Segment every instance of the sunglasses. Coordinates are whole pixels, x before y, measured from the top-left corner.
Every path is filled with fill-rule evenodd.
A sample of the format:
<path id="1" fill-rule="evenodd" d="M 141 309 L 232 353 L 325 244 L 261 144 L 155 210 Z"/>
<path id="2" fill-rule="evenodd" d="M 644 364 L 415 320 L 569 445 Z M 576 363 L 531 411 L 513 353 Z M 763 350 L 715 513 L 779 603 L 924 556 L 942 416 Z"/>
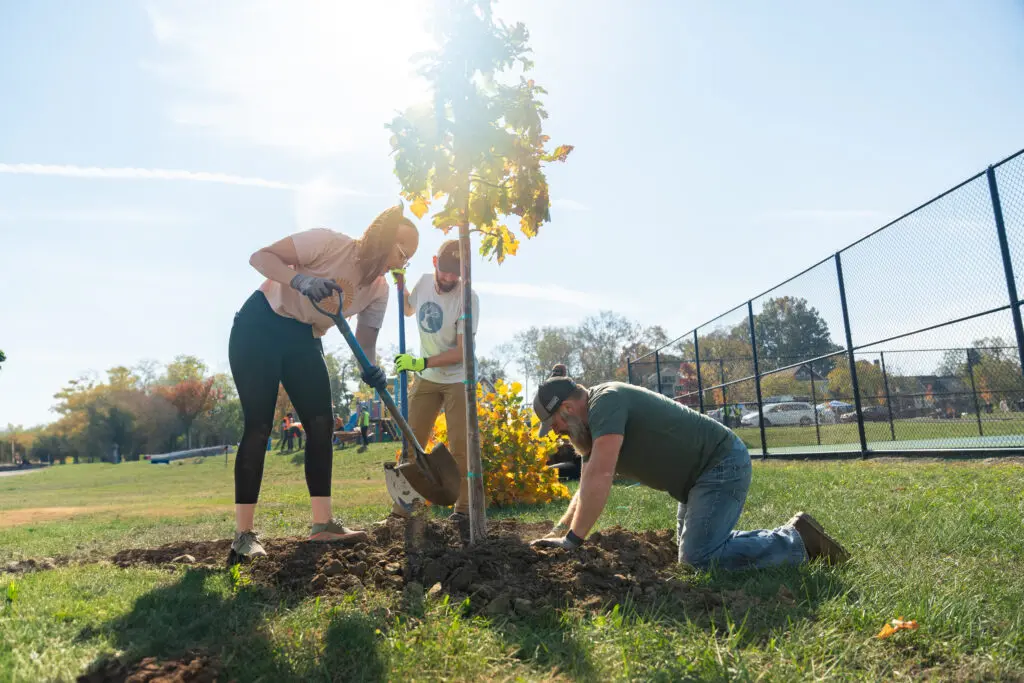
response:
<path id="1" fill-rule="evenodd" d="M 402 247 L 400 243 L 396 242 L 395 247 L 398 251 L 402 259 L 403 263 L 403 267 L 408 266 L 411 259 Z"/>

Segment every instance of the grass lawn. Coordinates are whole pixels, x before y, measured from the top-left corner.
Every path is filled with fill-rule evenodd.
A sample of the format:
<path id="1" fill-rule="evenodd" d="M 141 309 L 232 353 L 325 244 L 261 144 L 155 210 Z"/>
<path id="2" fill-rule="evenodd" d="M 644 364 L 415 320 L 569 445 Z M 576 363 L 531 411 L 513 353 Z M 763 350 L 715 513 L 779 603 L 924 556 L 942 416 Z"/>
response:
<path id="1" fill-rule="evenodd" d="M 774 528 L 799 508 L 811 511 L 852 550 L 853 561 L 838 570 L 817 566 L 729 574 L 678 572 L 683 579 L 724 591 L 742 591 L 754 600 L 734 602 L 717 616 L 664 609 L 639 613 L 628 607 L 608 612 L 573 610 L 528 619 L 468 617 L 458 605 L 432 600 L 421 614 L 407 614 L 393 594 L 374 591 L 334 598 L 297 601 L 235 585 L 227 570 L 120 568 L 96 561 L 126 547 L 150 547 L 176 539 L 228 537 L 232 528 L 232 469 L 221 457 L 180 464 L 69 465 L 0 480 L 0 567 L 21 557 L 68 556 L 84 561 L 18 576 L 0 574 L 0 681 L 72 681 L 105 652 L 174 657 L 195 646 L 219 655 L 230 677 L 241 681 L 466 680 L 766 680 L 853 679 L 1024 680 L 1024 466 L 1015 463 L 868 461 L 836 462 L 755 462 L 754 481 L 739 528 Z M 366 454 L 338 450 L 334 468 L 336 510 L 345 523 L 362 526 L 383 517 L 389 508 L 379 463 L 392 458 L 390 446 L 375 446 Z M 308 530 L 308 505 L 300 457 L 269 455 L 256 523 L 266 535 L 301 535 Z M 639 530 L 675 526 L 675 505 L 665 494 L 617 484 L 600 523 Z M 880 640 L 873 637 L 888 620 L 900 616 L 918 621 L 920 628 Z M 553 519 L 563 510 L 561 505 L 491 513 L 528 520 Z M 792 605 L 756 601 L 776 594 L 785 585 L 796 598 Z"/>
<path id="2" fill-rule="evenodd" d="M 881 449 L 892 443 L 892 448 L 900 448 L 900 441 L 944 439 L 947 447 L 973 447 L 971 441 L 979 437 L 978 423 L 973 415 L 961 419 L 934 421 L 912 420 L 895 420 L 893 424 L 896 440 L 892 442 L 893 435 L 888 422 L 865 422 L 866 437 L 869 443 L 876 442 Z M 818 434 L 812 425 L 807 427 L 797 426 L 766 427 L 766 436 L 769 452 L 774 448 L 818 445 Z M 819 426 L 821 445 L 838 444 L 854 444 L 854 450 L 859 450 L 859 434 L 857 423 L 843 424 L 823 424 Z M 984 437 L 1017 436 L 1016 445 L 1024 445 L 1024 420 L 987 419 L 982 417 L 982 430 Z M 760 450 L 761 446 L 759 427 L 739 427 L 733 429 L 749 447 Z"/>

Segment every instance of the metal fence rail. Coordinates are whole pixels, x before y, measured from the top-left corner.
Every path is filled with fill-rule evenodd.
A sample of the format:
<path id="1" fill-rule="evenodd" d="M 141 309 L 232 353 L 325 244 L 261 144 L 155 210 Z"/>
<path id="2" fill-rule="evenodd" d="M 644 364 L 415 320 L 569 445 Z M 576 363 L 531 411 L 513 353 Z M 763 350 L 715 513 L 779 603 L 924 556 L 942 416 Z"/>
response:
<path id="1" fill-rule="evenodd" d="M 1024 334 L 1018 290 L 1024 283 L 1024 158 L 1023 149 L 807 269 L 657 349 L 627 362 L 629 381 L 665 394 L 734 428 L 755 453 L 804 456 L 977 451 L 1011 454 L 1024 453 Z"/>

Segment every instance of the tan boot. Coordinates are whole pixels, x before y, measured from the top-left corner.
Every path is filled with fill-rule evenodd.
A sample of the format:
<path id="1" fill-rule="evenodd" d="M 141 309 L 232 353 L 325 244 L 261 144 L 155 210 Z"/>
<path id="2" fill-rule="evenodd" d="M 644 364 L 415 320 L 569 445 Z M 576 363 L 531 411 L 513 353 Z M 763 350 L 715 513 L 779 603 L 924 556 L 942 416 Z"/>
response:
<path id="1" fill-rule="evenodd" d="M 787 522 L 787 526 L 793 526 L 801 536 L 810 560 L 821 559 L 827 564 L 839 565 L 849 560 L 850 555 L 840 544 L 827 534 L 819 523 L 807 513 L 800 511 Z"/>

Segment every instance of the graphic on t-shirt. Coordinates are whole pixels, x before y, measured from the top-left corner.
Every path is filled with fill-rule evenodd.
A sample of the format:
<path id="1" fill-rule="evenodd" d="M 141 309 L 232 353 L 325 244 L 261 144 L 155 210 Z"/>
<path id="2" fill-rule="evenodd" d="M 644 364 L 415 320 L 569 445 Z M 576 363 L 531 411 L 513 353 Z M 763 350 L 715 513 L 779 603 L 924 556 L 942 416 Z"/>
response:
<path id="1" fill-rule="evenodd" d="M 333 281 L 341 287 L 345 302 L 341 303 L 338 294 L 334 291 L 327 297 L 319 302 L 320 307 L 329 313 L 337 315 L 339 311 L 339 302 L 341 305 L 341 310 L 350 309 L 354 298 L 353 293 L 355 289 L 351 283 L 344 279 L 338 278 L 332 278 Z"/>
<path id="2" fill-rule="evenodd" d="M 443 322 L 443 312 L 440 306 L 436 302 L 428 301 L 420 306 L 418 313 L 418 321 L 421 328 L 428 333 L 436 333 L 441 329 Z"/>

